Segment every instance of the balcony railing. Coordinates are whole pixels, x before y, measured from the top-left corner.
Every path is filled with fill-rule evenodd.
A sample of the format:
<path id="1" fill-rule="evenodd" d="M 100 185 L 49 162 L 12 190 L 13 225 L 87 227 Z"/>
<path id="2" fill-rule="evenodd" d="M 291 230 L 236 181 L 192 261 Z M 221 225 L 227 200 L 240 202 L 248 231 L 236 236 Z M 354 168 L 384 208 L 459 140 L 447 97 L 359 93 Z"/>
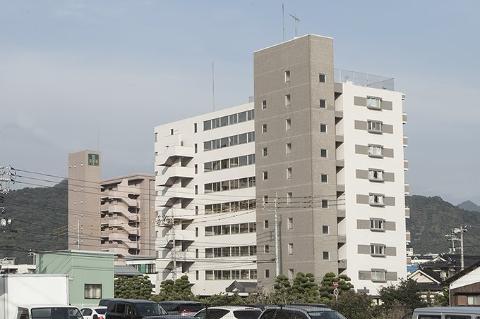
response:
<path id="1" fill-rule="evenodd" d="M 374 88 L 381 89 L 389 90 L 394 91 L 394 78 L 390 78 L 382 76 L 353 71 L 338 69 L 334 69 L 334 81 L 338 83 L 351 82 L 356 85 Z"/>

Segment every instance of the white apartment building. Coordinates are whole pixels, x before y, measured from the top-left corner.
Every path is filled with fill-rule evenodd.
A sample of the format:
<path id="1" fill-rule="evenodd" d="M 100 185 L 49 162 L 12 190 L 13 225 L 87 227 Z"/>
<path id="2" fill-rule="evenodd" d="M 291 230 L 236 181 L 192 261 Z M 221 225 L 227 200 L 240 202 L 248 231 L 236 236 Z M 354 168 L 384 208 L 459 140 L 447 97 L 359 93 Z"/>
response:
<path id="1" fill-rule="evenodd" d="M 406 121 L 403 104 L 404 94 L 394 91 L 393 79 L 333 69 L 333 39 L 326 37 L 307 35 L 255 52 L 254 57 L 255 102 L 155 127 L 155 150 L 157 230 L 157 266 L 159 282 L 186 273 L 193 284 L 193 293 L 207 295 L 222 292 L 235 281 L 256 282 L 260 289 L 271 289 L 276 275 L 283 274 L 293 278 L 297 272 L 311 272 L 320 281 L 326 272 L 349 275 L 356 289 L 376 295 L 381 286 L 392 284 L 406 277 L 406 240 L 405 219 L 410 214 L 405 205 L 405 194 L 409 191 L 404 177 L 408 166 L 403 154 L 407 141 L 403 134 L 403 125 Z M 275 240 L 275 225 L 279 231 Z"/>
<path id="2" fill-rule="evenodd" d="M 157 228 L 157 267 L 159 282 L 186 274 L 194 284 L 193 289 L 194 294 L 207 295 L 223 292 L 233 281 L 256 282 L 257 278 L 256 267 L 255 164 L 255 143 L 253 103 L 250 103 L 155 127 L 155 186 L 157 194 L 155 203 L 158 217 Z"/>

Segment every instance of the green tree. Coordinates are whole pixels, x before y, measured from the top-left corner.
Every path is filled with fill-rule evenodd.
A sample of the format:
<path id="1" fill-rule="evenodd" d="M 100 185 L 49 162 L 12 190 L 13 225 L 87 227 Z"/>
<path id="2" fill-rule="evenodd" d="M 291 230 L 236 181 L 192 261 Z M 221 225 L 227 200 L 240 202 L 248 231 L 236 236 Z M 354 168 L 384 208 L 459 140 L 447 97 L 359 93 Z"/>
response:
<path id="1" fill-rule="evenodd" d="M 375 306 L 373 305 L 371 297 L 363 293 L 357 293 L 352 290 L 348 290 L 350 291 L 345 291 L 338 296 L 338 300 L 332 300 L 329 304 L 332 308 L 336 310 L 349 319 L 370 319 L 375 317 L 377 311 Z"/>
<path id="2" fill-rule="evenodd" d="M 427 304 L 422 298 L 420 294 L 420 290 L 417 282 L 413 280 L 409 279 L 407 280 L 403 280 L 397 285 L 392 285 L 387 287 L 383 287 L 379 292 L 380 299 L 382 302 L 382 308 L 387 312 L 394 308 L 404 308 L 407 313 L 413 312 L 415 308 L 428 306 Z"/>
<path id="3" fill-rule="evenodd" d="M 436 305 L 441 306 L 448 306 L 449 304 L 449 292 L 448 288 L 444 288 L 441 294 L 437 294 L 435 295 L 433 303 Z"/>
<path id="4" fill-rule="evenodd" d="M 320 285 L 320 295 L 323 302 L 328 302 L 328 300 L 332 300 L 335 298 L 334 295 L 335 283 L 338 285 L 337 288 L 339 292 L 339 296 L 345 292 L 353 290 L 353 285 L 351 284 L 351 280 L 348 276 L 344 275 L 340 275 L 337 277 L 334 273 L 330 272 L 325 274 Z"/>
<path id="5" fill-rule="evenodd" d="M 298 272 L 295 277 L 291 288 L 291 294 L 294 302 L 298 302 L 313 303 L 318 302 L 319 298 L 319 289 L 318 285 L 315 281 L 313 274 L 309 273 L 306 274 L 302 272 Z"/>
<path id="6" fill-rule="evenodd" d="M 192 285 L 189 281 L 188 276 L 184 275 L 174 281 L 172 280 L 166 280 L 161 283 L 160 289 L 160 293 L 152 297 L 155 301 L 176 300 L 194 300 L 195 298 L 191 290 Z"/>
<path id="7" fill-rule="evenodd" d="M 280 275 L 275 278 L 275 282 L 273 287 L 273 291 L 270 296 L 271 298 L 271 302 L 274 303 L 286 304 L 290 302 L 291 302 L 292 297 L 291 292 L 292 294 L 292 287 L 290 282 L 288 278 L 284 275 Z"/>
<path id="8" fill-rule="evenodd" d="M 115 298 L 140 299 L 151 299 L 153 286 L 148 277 L 147 276 L 143 276 L 125 277 L 124 276 L 115 278 L 114 285 L 114 294 Z"/>

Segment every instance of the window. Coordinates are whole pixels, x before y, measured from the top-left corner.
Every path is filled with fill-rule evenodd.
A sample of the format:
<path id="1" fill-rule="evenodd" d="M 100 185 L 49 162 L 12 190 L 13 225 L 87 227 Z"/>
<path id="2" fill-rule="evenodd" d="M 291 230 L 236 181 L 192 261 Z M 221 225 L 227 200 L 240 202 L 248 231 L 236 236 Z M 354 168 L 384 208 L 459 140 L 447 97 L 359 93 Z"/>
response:
<path id="1" fill-rule="evenodd" d="M 372 109 L 381 110 L 381 103 L 382 99 L 378 97 L 367 96 L 367 108 Z"/>
<path id="2" fill-rule="evenodd" d="M 286 179 L 291 179 L 292 177 L 292 167 L 288 167 L 286 171 Z"/>
<path id="3" fill-rule="evenodd" d="M 327 225 L 323 225 L 322 228 L 322 233 L 325 234 L 329 234 L 329 226 Z"/>
<path id="4" fill-rule="evenodd" d="M 286 143 L 286 154 L 290 154 L 292 150 L 292 144 L 290 143 Z"/>
<path id="5" fill-rule="evenodd" d="M 88 165 L 91 166 L 99 166 L 99 154 L 88 154 Z"/>
<path id="6" fill-rule="evenodd" d="M 328 175 L 324 174 L 321 174 L 321 179 L 320 177 L 321 183 L 327 183 L 328 181 Z"/>
<path id="7" fill-rule="evenodd" d="M 262 174 L 263 180 L 268 180 L 268 171 L 263 171 Z"/>
<path id="8" fill-rule="evenodd" d="M 320 73 L 319 76 L 319 82 L 321 83 L 325 83 L 326 81 L 326 74 L 322 73 Z"/>
<path id="9" fill-rule="evenodd" d="M 213 270 L 206 270 L 205 273 L 205 279 L 208 280 L 213 280 L 214 278 L 213 274 Z"/>
<path id="10" fill-rule="evenodd" d="M 174 129 L 170 129 L 170 135 L 174 135 Z"/>
<path id="11" fill-rule="evenodd" d="M 382 133 L 382 130 L 383 122 L 379 121 L 369 120 L 367 122 L 368 125 L 367 126 L 369 132 L 374 133 Z"/>
<path id="12" fill-rule="evenodd" d="M 262 102 L 262 108 L 264 111 L 267 107 L 267 102 L 268 101 L 264 100 Z"/>
<path id="13" fill-rule="evenodd" d="M 293 255 L 293 243 L 289 243 L 288 246 L 288 253 L 289 255 Z"/>
<path id="14" fill-rule="evenodd" d="M 323 260 L 328 260 L 330 259 L 329 252 L 327 251 L 323 251 L 322 256 L 323 256 Z"/>
<path id="15" fill-rule="evenodd" d="M 370 144 L 369 146 L 368 144 L 368 156 L 373 157 L 379 157 L 379 158 L 383 157 L 383 146 L 379 145 Z"/>
<path id="16" fill-rule="evenodd" d="M 285 83 L 291 82 L 290 81 L 290 71 L 288 70 L 287 69 L 284 73 L 284 79 Z"/>
<path id="17" fill-rule="evenodd" d="M 327 125 L 322 123 L 321 125 L 320 123 L 320 132 L 322 133 L 326 133 L 327 131 Z"/>
<path id="18" fill-rule="evenodd" d="M 328 200 L 323 199 L 321 202 L 321 207 L 323 208 L 327 208 L 329 207 L 328 202 Z"/>
<path id="19" fill-rule="evenodd" d="M 155 133 L 155 142 L 159 141 L 158 140 L 158 133 Z"/>
<path id="20" fill-rule="evenodd" d="M 264 157 L 268 155 L 268 151 L 267 147 L 265 147 L 262 149 L 262 153 Z"/>
<path id="21" fill-rule="evenodd" d="M 371 220 L 370 218 L 370 229 L 373 231 L 384 231 L 385 227 L 384 229 L 385 224 L 385 220 L 376 218 L 372 218 Z"/>
<path id="22" fill-rule="evenodd" d="M 84 299 L 101 299 L 102 297 L 102 285 L 100 284 L 85 284 L 84 287 Z"/>
<path id="23" fill-rule="evenodd" d="M 369 193 L 369 204 L 373 206 L 384 206 L 384 195 L 382 194 L 375 194 L 371 193 L 370 195 Z"/>
<path id="24" fill-rule="evenodd" d="M 320 156 L 323 158 L 327 158 L 328 154 L 326 149 L 321 149 L 320 152 Z"/>
<path id="25" fill-rule="evenodd" d="M 197 133 L 197 123 L 194 123 L 194 133 Z"/>
<path id="26" fill-rule="evenodd" d="M 267 124 L 262 124 L 262 133 L 266 133 L 267 131 Z"/>
<path id="27" fill-rule="evenodd" d="M 285 106 L 288 107 L 291 105 L 291 96 L 292 95 L 288 94 L 286 95 L 285 96 Z"/>
<path id="28" fill-rule="evenodd" d="M 372 270 L 371 273 L 371 280 L 374 281 L 386 281 L 386 271 L 384 270 Z"/>
<path id="29" fill-rule="evenodd" d="M 197 269 L 196 274 L 196 280 L 199 280 L 199 272 Z"/>
<path id="30" fill-rule="evenodd" d="M 286 202 L 288 206 L 290 203 L 291 205 L 293 194 L 292 192 L 287 192 Z"/>
<path id="31" fill-rule="evenodd" d="M 198 145 L 196 144 L 194 144 L 194 152 L 197 153 L 198 151 Z"/>
<path id="32" fill-rule="evenodd" d="M 195 166 L 194 164 L 195 174 L 198 174 L 198 164 L 195 164 Z"/>
<path id="33" fill-rule="evenodd" d="M 291 128 L 291 119 L 286 119 L 285 121 L 285 125 L 286 131 L 290 130 Z"/>
<path id="34" fill-rule="evenodd" d="M 264 195 L 263 198 L 263 202 L 264 204 L 268 204 L 268 199 L 269 199 L 268 195 Z"/>
<path id="35" fill-rule="evenodd" d="M 195 229 L 195 237 L 198 237 L 199 235 L 199 229 L 197 226 Z"/>
<path id="36" fill-rule="evenodd" d="M 381 244 L 371 244 L 370 247 L 370 254 L 373 256 L 385 256 L 385 245 Z"/>
<path id="37" fill-rule="evenodd" d="M 480 295 L 469 295 L 471 296 L 467 296 L 467 305 L 480 305 Z"/>
<path id="38" fill-rule="evenodd" d="M 268 220 L 264 220 L 264 229 L 268 229 L 269 227 L 269 221 Z"/>
<path id="39" fill-rule="evenodd" d="M 324 99 L 320 99 L 319 107 L 322 108 L 326 108 L 326 100 Z"/>
<path id="40" fill-rule="evenodd" d="M 196 258 L 199 258 L 199 250 L 197 249 L 196 248 L 195 253 Z"/>
<path id="41" fill-rule="evenodd" d="M 294 223 L 293 218 L 294 217 L 289 217 L 287 221 L 287 228 L 288 230 L 292 230 L 294 226 L 293 221 Z"/>
<path id="42" fill-rule="evenodd" d="M 264 246 L 264 253 L 269 253 L 270 252 L 270 248 L 268 244 L 267 244 L 265 245 Z"/>
<path id="43" fill-rule="evenodd" d="M 195 185 L 195 194 L 198 195 L 198 185 Z"/>
<path id="44" fill-rule="evenodd" d="M 369 180 L 372 181 L 377 181 L 375 182 L 381 181 L 379 182 L 384 181 L 383 170 L 375 169 L 369 169 L 368 176 Z"/>
<path id="45" fill-rule="evenodd" d="M 270 273 L 269 269 L 266 269 L 265 272 L 265 278 L 269 278 L 270 277 Z"/>
<path id="46" fill-rule="evenodd" d="M 195 206 L 195 215 L 198 215 L 198 206 Z"/>

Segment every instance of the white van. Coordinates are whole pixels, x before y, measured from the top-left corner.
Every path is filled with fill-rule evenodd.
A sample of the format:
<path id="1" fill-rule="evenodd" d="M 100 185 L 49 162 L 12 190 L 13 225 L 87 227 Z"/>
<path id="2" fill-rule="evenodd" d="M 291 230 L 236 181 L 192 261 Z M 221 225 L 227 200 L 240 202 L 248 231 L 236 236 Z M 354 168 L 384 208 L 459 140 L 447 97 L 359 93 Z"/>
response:
<path id="1" fill-rule="evenodd" d="M 413 314 L 412 319 L 480 319 L 480 307 L 429 307 L 425 308 L 416 308 Z"/>

